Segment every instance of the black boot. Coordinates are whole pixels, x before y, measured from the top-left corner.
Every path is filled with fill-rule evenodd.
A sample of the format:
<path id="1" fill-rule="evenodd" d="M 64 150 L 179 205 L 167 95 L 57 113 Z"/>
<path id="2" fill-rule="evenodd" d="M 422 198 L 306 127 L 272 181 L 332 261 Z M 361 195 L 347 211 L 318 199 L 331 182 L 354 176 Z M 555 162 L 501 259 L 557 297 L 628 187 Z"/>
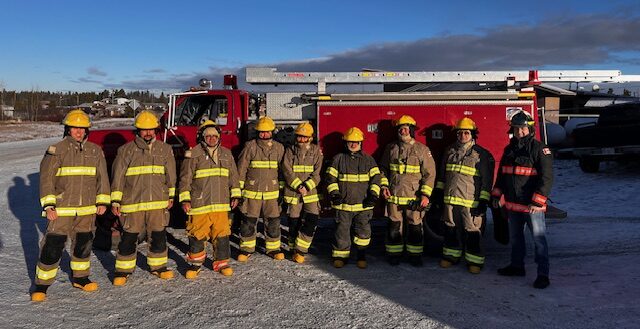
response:
<path id="1" fill-rule="evenodd" d="M 410 255 L 409 258 L 409 264 L 415 267 L 422 267 L 423 265 L 422 255 L 418 254 L 419 255 Z"/>
<path id="2" fill-rule="evenodd" d="M 548 276 L 542 275 L 538 275 L 536 279 L 533 284 L 534 288 L 540 289 L 544 289 L 550 285 L 550 282 Z"/>
<path id="3" fill-rule="evenodd" d="M 506 267 L 498 269 L 498 274 L 502 276 L 525 276 L 525 269 L 523 268 L 517 267 L 510 265 L 506 266 Z"/>

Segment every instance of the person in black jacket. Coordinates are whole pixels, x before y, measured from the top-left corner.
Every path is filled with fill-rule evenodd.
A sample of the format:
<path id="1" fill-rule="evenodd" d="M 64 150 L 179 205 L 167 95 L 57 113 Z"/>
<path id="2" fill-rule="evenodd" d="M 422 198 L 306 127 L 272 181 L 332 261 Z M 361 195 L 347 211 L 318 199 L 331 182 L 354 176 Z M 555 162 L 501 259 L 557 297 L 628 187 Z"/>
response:
<path id="1" fill-rule="evenodd" d="M 528 113 L 521 111 L 512 116 L 510 124 L 512 128 L 513 137 L 505 148 L 501 161 L 495 186 L 492 192 L 492 203 L 496 208 L 501 206 L 500 199 L 504 195 L 504 206 L 508 210 L 510 238 L 512 244 L 511 263 L 507 266 L 498 270 L 498 275 L 509 276 L 525 276 L 524 259 L 526 252 L 524 232 L 525 224 L 531 230 L 535 244 L 535 261 L 538 266 L 536 279 L 534 283 L 534 288 L 545 289 L 549 284 L 549 265 L 548 248 L 545 233 L 545 220 L 546 202 L 551 190 L 553 178 L 552 167 L 553 158 L 550 150 L 546 145 L 535 139 L 534 121 Z"/>

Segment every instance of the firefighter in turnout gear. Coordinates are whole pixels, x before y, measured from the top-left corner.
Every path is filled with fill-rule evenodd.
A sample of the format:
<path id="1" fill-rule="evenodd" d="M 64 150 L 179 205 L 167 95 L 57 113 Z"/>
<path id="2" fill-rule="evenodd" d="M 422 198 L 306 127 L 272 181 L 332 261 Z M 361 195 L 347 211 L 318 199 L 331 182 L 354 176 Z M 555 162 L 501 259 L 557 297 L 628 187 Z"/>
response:
<path id="1" fill-rule="evenodd" d="M 241 197 L 241 193 L 236 165 L 232 154 L 230 150 L 220 145 L 220 130 L 213 121 L 207 120 L 199 127 L 198 136 L 198 145 L 185 153 L 185 159 L 181 166 L 179 186 L 179 200 L 184 211 L 189 216 L 186 227 L 190 248 L 186 259 L 191 264 L 185 274 L 186 278 L 191 279 L 196 278 L 206 257 L 205 245 L 208 240 L 212 243 L 214 256 L 213 270 L 227 276 L 232 275 L 233 271 L 229 264 L 230 254 L 229 237 L 231 233 L 229 217 L 229 212 L 237 206 Z"/>
<path id="2" fill-rule="evenodd" d="M 313 134 L 313 128 L 309 122 L 303 122 L 295 129 L 296 143 L 286 149 L 282 165 L 282 170 L 286 185 L 284 193 L 284 200 L 288 205 L 289 248 L 293 251 L 292 258 L 294 262 L 301 263 L 305 260 L 304 256 L 308 251 L 314 235 L 319 216 L 319 197 L 316 187 L 320 183 L 321 169 L 323 162 L 323 156 L 319 147 L 311 143 Z"/>
<path id="3" fill-rule="evenodd" d="M 429 148 L 425 145 L 415 140 L 416 122 L 411 116 L 404 115 L 395 122 L 398 140 L 388 145 L 384 151 L 380 166 L 382 171 L 386 176 L 382 181 L 382 194 L 387 201 L 387 210 L 390 221 L 389 221 L 386 239 L 386 250 L 390 264 L 397 265 L 405 248 L 408 254 L 410 263 L 415 266 L 421 266 L 423 250 L 423 231 L 422 220 L 428 206 L 435 180 L 435 163 Z"/>
<path id="4" fill-rule="evenodd" d="M 350 255 L 351 243 L 351 227 L 353 222 L 355 235 L 352 240 L 357 249 L 357 266 L 362 269 L 367 267 L 366 256 L 365 252 L 370 243 L 371 235 L 370 220 L 373 214 L 373 209 L 380 195 L 382 175 L 374 159 L 369 155 L 362 152 L 363 132 L 356 127 L 351 127 L 344 134 L 345 150 L 334 157 L 331 164 L 327 169 L 327 190 L 330 197 L 332 206 L 336 211 L 336 227 L 332 249 L 333 267 L 340 268 L 345 265 Z"/>
<path id="5" fill-rule="evenodd" d="M 512 116 L 510 121 L 512 137 L 505 149 L 499 165 L 499 169 L 496 183 L 492 192 L 492 202 L 496 208 L 501 206 L 500 198 L 504 195 L 504 206 L 508 210 L 510 239 L 512 245 L 511 260 L 509 265 L 498 270 L 499 274 L 505 276 L 525 276 L 524 259 L 526 252 L 524 229 L 527 225 L 532 232 L 535 248 L 535 261 L 537 265 L 537 277 L 534 283 L 535 288 L 544 289 L 550 284 L 549 277 L 549 265 L 548 248 L 545 233 L 545 215 L 547 199 L 551 191 L 553 179 L 552 165 L 553 159 L 550 149 L 543 143 L 535 139 L 535 123 L 531 115 L 523 111 L 519 111 Z"/>
<path id="6" fill-rule="evenodd" d="M 159 126 L 158 118 L 151 111 L 142 111 L 135 118 L 136 138 L 119 148 L 112 170 L 112 212 L 120 217 L 123 227 L 123 231 L 117 254 L 113 284 L 117 286 L 123 286 L 136 267 L 136 250 L 139 234 L 146 233 L 146 238 L 149 243 L 149 249 L 147 253 L 147 262 L 152 273 L 162 279 L 173 279 L 173 271 L 167 268 L 168 254 L 166 228 L 169 222 L 169 210 L 173 205 L 173 199 L 175 195 L 176 173 L 176 165 L 171 146 L 156 139 L 156 131 Z"/>
<path id="7" fill-rule="evenodd" d="M 247 142 L 239 156 L 238 169 L 243 201 L 240 207 L 243 216 L 240 229 L 240 253 L 237 260 L 245 263 L 256 249 L 256 234 L 258 218 L 263 214 L 266 254 L 276 260 L 283 260 L 285 254 L 281 252 L 280 211 L 279 199 L 280 195 L 279 166 L 284 154 L 284 146 L 278 142 L 273 140 L 273 133 L 275 129 L 275 122 L 270 118 L 265 116 L 259 119 L 255 128 L 258 133 L 258 138 Z"/>
<path id="8" fill-rule="evenodd" d="M 31 301 L 45 301 L 47 289 L 55 279 L 60 261 L 67 239 L 71 238 L 71 255 L 72 285 L 85 291 L 96 291 L 99 285 L 89 280 L 90 268 L 90 258 L 96 214 L 103 215 L 110 202 L 109 187 L 105 158 L 99 146 L 86 140 L 90 126 L 89 116 L 81 110 L 71 110 L 62 121 L 65 127 L 63 141 L 48 147 L 40 166 L 40 200 L 44 215 L 48 220 L 47 230 L 41 243 L 42 248 L 36 268 L 35 289 L 31 294 Z"/>
<path id="9" fill-rule="evenodd" d="M 484 264 L 484 254 L 481 242 L 481 229 L 486 218 L 487 205 L 489 201 L 495 165 L 495 161 L 490 152 L 478 145 L 477 140 L 478 130 L 475 123 L 472 119 L 465 117 L 457 122 L 454 128 L 457 138 L 455 143 L 446 148 L 439 170 L 438 181 L 436 187 L 443 196 L 444 206 L 442 219 L 445 224 L 444 241 L 442 256 L 440 266 L 444 268 L 450 267 L 461 259 L 463 252 L 469 273 L 479 274 Z"/>

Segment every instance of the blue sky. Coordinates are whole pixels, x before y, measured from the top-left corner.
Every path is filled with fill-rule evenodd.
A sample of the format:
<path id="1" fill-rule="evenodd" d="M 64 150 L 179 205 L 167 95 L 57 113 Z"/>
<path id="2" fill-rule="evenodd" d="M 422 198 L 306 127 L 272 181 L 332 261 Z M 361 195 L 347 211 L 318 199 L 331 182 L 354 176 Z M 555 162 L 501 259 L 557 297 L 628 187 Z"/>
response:
<path id="1" fill-rule="evenodd" d="M 640 74 L 640 2 L 636 0 L 586 1 L 377 1 L 197 1 L 60 1 L 0 0 L 0 32 L 4 40 L 0 54 L 0 86 L 8 90 L 93 91 L 117 88 L 171 92 L 184 89 L 206 76 L 218 82 L 224 73 L 241 73 L 244 66 L 274 66 L 280 70 L 335 71 L 356 71 L 365 68 L 405 71 L 578 68 L 593 69 L 621 69 L 624 74 Z"/>

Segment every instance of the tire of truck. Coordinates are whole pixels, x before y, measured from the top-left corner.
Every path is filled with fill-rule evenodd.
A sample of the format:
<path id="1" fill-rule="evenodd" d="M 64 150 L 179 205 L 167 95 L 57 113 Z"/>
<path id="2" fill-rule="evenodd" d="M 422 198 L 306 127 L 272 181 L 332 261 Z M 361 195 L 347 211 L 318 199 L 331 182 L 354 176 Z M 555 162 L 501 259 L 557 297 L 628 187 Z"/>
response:
<path id="1" fill-rule="evenodd" d="M 579 165 L 582 171 L 586 173 L 595 173 L 599 171 L 600 163 L 601 162 L 597 159 L 589 157 L 583 157 L 579 159 Z"/>

